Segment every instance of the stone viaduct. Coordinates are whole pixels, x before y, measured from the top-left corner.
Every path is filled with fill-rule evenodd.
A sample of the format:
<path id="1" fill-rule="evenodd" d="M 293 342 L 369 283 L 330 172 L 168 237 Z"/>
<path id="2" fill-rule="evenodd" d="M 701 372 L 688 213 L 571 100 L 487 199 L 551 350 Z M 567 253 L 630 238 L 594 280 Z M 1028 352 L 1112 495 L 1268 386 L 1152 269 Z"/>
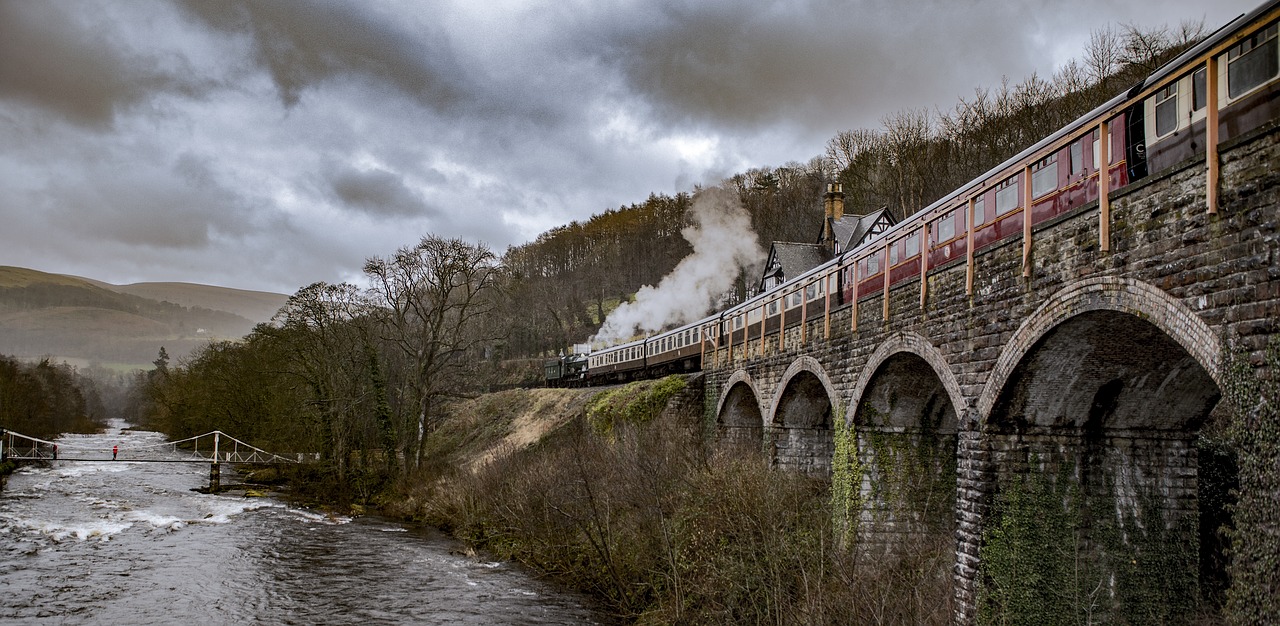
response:
<path id="1" fill-rule="evenodd" d="M 1102 250 L 1096 201 L 1036 227 L 1030 276 L 1024 276 L 1021 238 L 1015 237 L 976 253 L 973 288 L 968 292 L 965 259 L 930 270 L 924 296 L 918 279 L 890 290 L 887 320 L 882 294 L 861 298 L 855 315 L 848 305 L 830 312 L 829 329 L 822 320 L 787 329 L 785 338 L 720 346 L 704 357 L 708 411 L 714 410 L 720 440 L 762 447 L 775 465 L 830 476 L 834 457 L 848 463 L 857 486 L 849 520 L 864 550 L 936 543 L 954 557 L 938 576 L 949 578 L 956 623 L 972 623 L 978 614 L 987 544 L 1009 493 L 1051 493 L 1084 509 L 1085 530 L 1074 533 L 1078 553 L 1114 561 L 1119 543 L 1137 551 L 1138 538 L 1171 529 L 1142 559 L 1161 552 L 1176 555 L 1160 566 L 1203 571 L 1205 554 L 1197 554 L 1196 519 L 1211 515 L 1198 497 L 1207 457 L 1197 444 L 1222 393 L 1221 361 L 1227 348 L 1245 352 L 1259 365 L 1268 341 L 1280 334 L 1280 132 L 1272 125 L 1221 146 L 1220 210 L 1207 213 L 1204 161 L 1188 161 L 1111 194 L 1111 250 Z M 1125 594 L 1122 564 L 1111 566 L 1094 592 Z"/>

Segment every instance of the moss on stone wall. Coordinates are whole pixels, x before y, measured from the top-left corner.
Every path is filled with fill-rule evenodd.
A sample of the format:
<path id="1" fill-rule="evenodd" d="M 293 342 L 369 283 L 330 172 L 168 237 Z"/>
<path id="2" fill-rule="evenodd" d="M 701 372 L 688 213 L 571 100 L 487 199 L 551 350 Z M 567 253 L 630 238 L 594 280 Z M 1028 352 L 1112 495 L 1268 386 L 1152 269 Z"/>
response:
<path id="1" fill-rule="evenodd" d="M 1234 528 L 1229 534 L 1231 542 L 1229 571 L 1232 581 L 1227 593 L 1226 613 L 1230 622 L 1237 624 L 1275 623 L 1280 617 L 1280 586 L 1277 582 L 1277 574 L 1280 570 L 1280 394 L 1280 338 L 1273 336 L 1255 364 L 1244 351 L 1228 351 L 1224 359 L 1223 400 L 1231 416 L 1228 437 L 1237 453 L 1239 488 L 1239 498 L 1232 512 Z"/>
<path id="2" fill-rule="evenodd" d="M 1138 494 L 1128 504 L 1118 505 L 1114 481 L 1093 493 L 1083 493 L 1071 467 L 1065 466 L 1054 475 L 1045 471 L 1038 457 L 1032 456 L 1029 472 L 1001 479 L 981 551 L 983 581 L 979 595 L 979 624 L 1179 623 L 1190 620 L 1198 606 L 1196 531 L 1194 519 L 1186 518 L 1168 524 L 1161 496 L 1155 493 Z"/>
<path id="3" fill-rule="evenodd" d="M 845 545 L 851 545 L 857 534 L 860 516 L 864 503 L 861 491 L 864 469 L 858 454 L 856 433 L 852 426 L 846 423 L 843 409 L 833 406 L 833 439 L 834 447 L 832 463 L 831 504 L 834 534 Z"/>

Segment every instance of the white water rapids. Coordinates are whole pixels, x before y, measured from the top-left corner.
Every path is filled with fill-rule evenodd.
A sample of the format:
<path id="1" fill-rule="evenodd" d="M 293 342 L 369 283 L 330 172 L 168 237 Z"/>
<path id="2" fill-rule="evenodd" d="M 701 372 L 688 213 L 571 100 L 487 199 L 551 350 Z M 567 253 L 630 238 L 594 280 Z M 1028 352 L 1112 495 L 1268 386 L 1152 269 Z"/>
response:
<path id="1" fill-rule="evenodd" d="M 334 517 L 264 498 L 201 494 L 191 490 L 208 482 L 208 465 L 196 463 L 82 462 L 60 460 L 47 467 L 27 466 L 10 476 L 0 495 L 0 624 L 444 624 L 590 624 L 601 620 L 581 598 L 550 587 L 511 565 L 458 555 L 459 545 L 435 532 L 370 518 Z M 62 445 L 123 449 L 163 441 L 161 434 L 115 430 L 102 435 L 64 437 Z"/>

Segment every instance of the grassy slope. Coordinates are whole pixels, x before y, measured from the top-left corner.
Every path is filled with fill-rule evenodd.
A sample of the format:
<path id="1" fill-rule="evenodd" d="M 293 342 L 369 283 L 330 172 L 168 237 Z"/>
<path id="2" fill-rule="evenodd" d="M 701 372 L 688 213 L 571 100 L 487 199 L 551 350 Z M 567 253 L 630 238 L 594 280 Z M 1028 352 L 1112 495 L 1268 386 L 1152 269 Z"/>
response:
<path id="1" fill-rule="evenodd" d="M 590 400 L 603 389 L 517 389 L 488 394 L 455 404 L 451 409 L 452 416 L 432 434 L 432 452 L 430 456 L 465 471 L 475 471 L 496 459 L 532 445 L 582 413 Z"/>

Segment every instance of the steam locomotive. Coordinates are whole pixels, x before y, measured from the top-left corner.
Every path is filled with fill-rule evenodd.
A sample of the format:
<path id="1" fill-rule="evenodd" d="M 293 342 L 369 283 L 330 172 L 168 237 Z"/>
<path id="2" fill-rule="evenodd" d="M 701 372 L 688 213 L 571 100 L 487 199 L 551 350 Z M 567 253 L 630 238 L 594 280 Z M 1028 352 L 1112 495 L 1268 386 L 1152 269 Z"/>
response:
<path id="1" fill-rule="evenodd" d="M 775 288 L 705 319 L 653 336 L 598 350 L 584 350 L 547 364 L 547 384 L 604 384 L 701 369 L 708 356 L 727 348 L 729 361 L 736 349 L 764 351 L 766 346 L 785 347 L 786 330 L 799 327 L 801 341 L 810 327 L 827 329 L 832 313 L 856 301 L 883 293 L 887 317 L 889 289 L 904 282 L 921 280 L 922 300 L 926 275 L 961 264 L 968 266 L 968 289 L 972 289 L 974 254 L 1012 238 L 1023 237 L 1023 272 L 1029 270 L 1032 229 L 1065 214 L 1099 210 L 1101 228 L 1107 229 L 1110 194 L 1195 161 L 1206 162 L 1209 210 L 1216 206 L 1217 148 L 1274 128 L 1280 115 L 1280 0 L 1275 0 L 1235 19 L 1125 92 L 868 241 Z M 852 322 L 856 328 L 858 307 L 853 307 Z"/>

